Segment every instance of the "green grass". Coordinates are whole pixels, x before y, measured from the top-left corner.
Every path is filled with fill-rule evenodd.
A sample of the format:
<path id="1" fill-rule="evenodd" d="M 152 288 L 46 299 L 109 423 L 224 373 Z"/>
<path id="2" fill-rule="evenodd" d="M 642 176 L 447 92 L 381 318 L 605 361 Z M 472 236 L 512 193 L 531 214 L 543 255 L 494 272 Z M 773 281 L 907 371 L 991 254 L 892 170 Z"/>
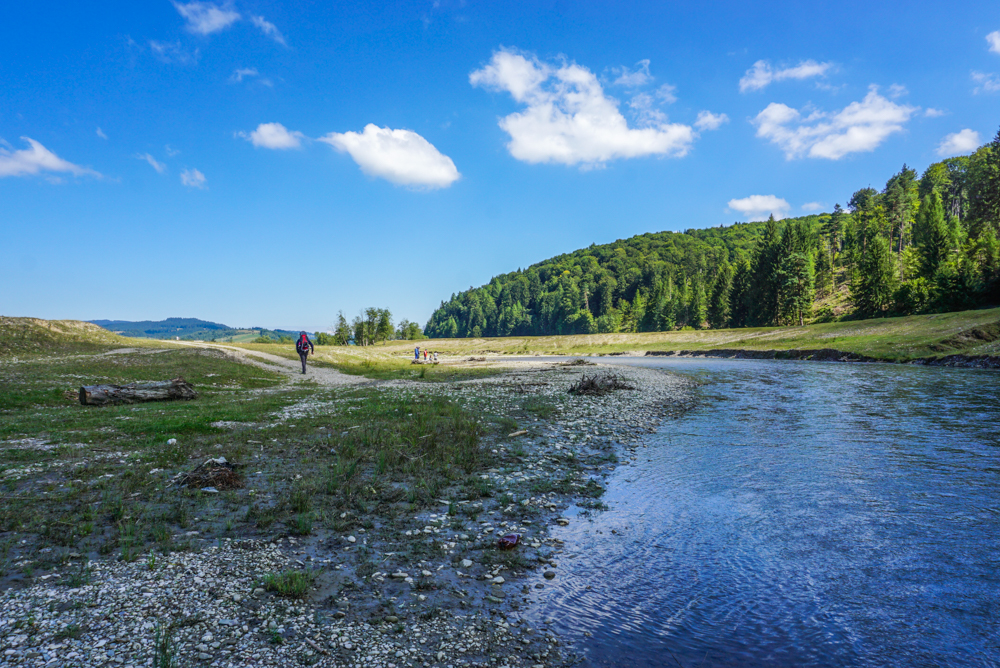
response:
<path id="1" fill-rule="evenodd" d="M 200 541 L 176 537 L 195 529 L 201 536 L 258 537 L 277 531 L 300 535 L 364 524 L 371 512 L 389 520 L 434 503 L 446 493 L 460 497 L 479 495 L 478 484 L 466 484 L 494 460 L 480 440 L 497 427 L 479 408 L 473 396 L 467 402 L 426 395 L 417 390 L 384 390 L 373 387 L 330 389 L 289 384 L 284 376 L 239 363 L 212 349 L 173 347 L 166 349 L 146 348 L 123 353 L 0 359 L 0 475 L 0 536 L 4 538 L 0 570 L 9 571 L 17 561 L 29 559 L 35 572 L 63 564 L 69 552 L 93 552 L 126 561 L 149 558 L 147 552 L 196 548 Z M 101 407 L 80 406 L 76 395 L 80 385 L 171 378 L 186 377 L 200 394 L 196 400 Z M 169 485 L 170 478 L 220 454 L 236 464 L 246 483 L 244 488 L 213 495 Z M 312 407 L 305 413 L 283 418 L 284 411 L 295 405 Z"/>
<path id="2" fill-rule="evenodd" d="M 316 577 L 310 572 L 289 570 L 276 574 L 266 574 L 261 581 L 265 590 L 284 597 L 300 599 L 307 596 Z"/>

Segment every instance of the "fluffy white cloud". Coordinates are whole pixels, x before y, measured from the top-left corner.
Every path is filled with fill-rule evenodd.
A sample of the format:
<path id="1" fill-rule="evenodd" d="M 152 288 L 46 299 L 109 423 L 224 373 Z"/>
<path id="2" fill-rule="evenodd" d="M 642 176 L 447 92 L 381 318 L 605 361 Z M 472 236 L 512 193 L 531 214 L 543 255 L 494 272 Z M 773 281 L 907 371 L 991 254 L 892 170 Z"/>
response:
<path id="1" fill-rule="evenodd" d="M 809 202 L 802 205 L 801 209 L 806 212 L 816 212 L 821 211 L 824 207 L 823 203 L 817 202 Z"/>
<path id="2" fill-rule="evenodd" d="M 973 81 L 978 84 L 973 93 L 978 93 L 983 91 L 991 93 L 1000 91 L 1000 78 L 996 74 L 973 71 L 971 74 Z"/>
<path id="3" fill-rule="evenodd" d="M 698 113 L 694 126 L 699 130 L 703 131 L 710 130 L 714 130 L 718 128 L 722 125 L 729 122 L 729 117 L 724 113 L 716 114 L 705 110 Z"/>
<path id="4" fill-rule="evenodd" d="M 99 173 L 93 170 L 73 164 L 61 158 L 46 148 L 40 143 L 28 137 L 20 137 L 29 144 L 29 148 L 18 150 L 9 150 L 0 145 L 0 178 L 4 177 L 34 175 L 44 172 L 70 173 L 76 176 L 90 175 L 100 177 Z"/>
<path id="5" fill-rule="evenodd" d="M 931 118 L 935 118 L 940 117 L 946 115 L 945 111 L 934 108 L 927 108 L 924 113 L 925 117 Z"/>
<path id="6" fill-rule="evenodd" d="M 134 157 L 141 160 L 144 160 L 160 174 L 164 173 L 166 169 L 166 165 L 157 161 L 152 155 L 148 153 L 138 154 Z"/>
<path id="7" fill-rule="evenodd" d="M 805 156 L 837 160 L 851 153 L 872 151 L 890 135 L 903 130 L 903 126 L 919 108 L 896 104 L 879 95 L 876 87 L 872 86 L 863 101 L 852 103 L 840 111 L 830 113 L 815 111 L 805 116 L 797 110 L 780 103 L 771 103 L 752 121 L 757 128 L 757 136 L 773 142 L 783 150 L 787 159 Z"/>
<path id="8" fill-rule="evenodd" d="M 746 198 L 729 200 L 728 205 L 729 209 L 747 216 L 750 221 L 766 220 L 772 213 L 777 220 L 784 218 L 791 205 L 785 200 L 772 195 L 752 195 Z"/>
<path id="9" fill-rule="evenodd" d="M 969 153 L 976 150 L 982 142 L 979 133 L 970 129 L 964 129 L 958 132 L 946 135 L 936 149 L 937 154 L 942 157 L 950 157 Z"/>
<path id="10" fill-rule="evenodd" d="M 221 31 L 240 19 L 241 15 L 228 5 L 222 6 L 209 2 L 195 2 L 185 4 L 173 2 L 175 8 L 187 22 L 186 29 L 194 34 L 207 35 Z"/>
<path id="11" fill-rule="evenodd" d="M 180 175 L 180 179 L 183 185 L 190 187 L 201 189 L 206 189 L 206 176 L 197 169 L 184 169 Z"/>
<path id="12" fill-rule="evenodd" d="M 989 33 L 986 37 L 986 39 L 989 46 L 989 51 L 991 52 L 1000 54 L 1000 30 Z"/>
<path id="13" fill-rule="evenodd" d="M 373 124 L 367 124 L 362 133 L 350 132 L 340 133 L 332 132 L 319 139 L 340 151 L 348 153 L 364 172 L 371 176 L 383 178 L 395 184 L 427 189 L 446 188 L 461 177 L 451 158 L 440 153 L 431 143 L 415 132 L 403 129 L 380 128 Z"/>
<path id="14" fill-rule="evenodd" d="M 800 80 L 813 77 L 822 76 L 832 67 L 832 63 L 820 63 L 813 60 L 806 60 L 801 62 L 796 66 L 776 70 L 772 68 L 769 62 L 765 60 L 758 60 L 745 74 L 739 81 L 740 92 L 761 90 L 771 83 L 788 79 Z"/>
<path id="15" fill-rule="evenodd" d="M 653 78 L 649 71 L 650 59 L 645 59 L 638 62 L 636 69 L 630 71 L 628 67 L 613 68 L 612 72 L 617 75 L 613 82 L 613 84 L 631 88 L 643 86 L 651 82 Z"/>
<path id="16" fill-rule="evenodd" d="M 260 123 L 256 130 L 249 133 L 243 132 L 235 133 L 240 137 L 248 140 L 256 147 L 262 147 L 272 149 L 291 149 L 300 147 L 305 135 L 297 131 L 290 131 L 279 123 Z"/>
<path id="17" fill-rule="evenodd" d="M 96 127 L 96 133 L 98 137 L 107 140 L 108 138 L 107 136 L 100 127 Z"/>
<path id="18" fill-rule="evenodd" d="M 274 24 L 269 22 L 261 16 L 251 16 L 251 21 L 265 36 L 269 37 L 283 46 L 287 46 L 285 39 L 282 34 Z"/>
<path id="19" fill-rule="evenodd" d="M 599 166 L 610 160 L 653 155 L 679 157 L 687 153 L 696 135 L 691 126 L 666 122 L 665 116 L 644 111 L 645 99 L 635 100 L 640 117 L 651 126 L 631 129 L 619 110 L 617 101 L 606 96 L 596 76 L 588 69 L 573 63 L 551 66 L 534 58 L 506 49 L 495 52 L 488 66 L 470 73 L 471 85 L 507 92 L 526 109 L 500 119 L 499 126 L 512 137 L 507 146 L 512 156 L 528 163 L 560 163 L 568 165 Z"/>

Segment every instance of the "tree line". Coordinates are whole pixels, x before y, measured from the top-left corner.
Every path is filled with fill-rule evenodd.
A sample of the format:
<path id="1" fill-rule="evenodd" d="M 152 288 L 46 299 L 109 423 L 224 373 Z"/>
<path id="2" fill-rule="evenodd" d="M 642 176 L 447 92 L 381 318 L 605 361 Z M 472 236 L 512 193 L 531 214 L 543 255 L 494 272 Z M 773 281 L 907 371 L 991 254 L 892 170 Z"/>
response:
<path id="1" fill-rule="evenodd" d="M 336 322 L 331 332 L 317 332 L 314 337 L 316 345 L 351 345 L 366 346 L 390 340 L 416 340 L 425 338 L 419 324 L 404 319 L 394 326 L 393 317 L 389 309 L 373 307 L 365 309 L 349 323 L 342 311 L 338 312 Z"/>
<path id="2" fill-rule="evenodd" d="M 494 277 L 489 284 L 454 295 L 434 312 L 423 331 L 429 337 L 463 337 L 657 331 L 681 328 L 715 328 L 804 324 L 806 320 L 840 317 L 873 317 L 966 309 L 1000 302 L 1000 130 L 994 140 L 971 154 L 931 164 L 921 175 L 905 164 L 880 190 L 868 187 L 855 191 L 843 209 L 838 203 L 831 213 L 698 230 L 646 234 L 561 255 L 522 270 Z"/>

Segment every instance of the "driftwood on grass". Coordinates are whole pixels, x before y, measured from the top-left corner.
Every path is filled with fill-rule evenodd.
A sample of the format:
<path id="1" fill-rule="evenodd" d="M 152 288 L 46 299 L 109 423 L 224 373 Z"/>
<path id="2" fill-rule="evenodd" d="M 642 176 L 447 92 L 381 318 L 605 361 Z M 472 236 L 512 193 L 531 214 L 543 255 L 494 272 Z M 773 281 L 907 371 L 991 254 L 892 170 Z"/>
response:
<path id="1" fill-rule="evenodd" d="M 81 387 L 79 391 L 79 400 L 82 405 L 92 405 L 97 406 L 119 404 L 126 404 L 151 401 L 161 401 L 196 398 L 197 394 L 192 386 L 181 378 L 176 378 L 172 380 L 146 383 L 133 383 L 126 385 L 98 385 Z"/>

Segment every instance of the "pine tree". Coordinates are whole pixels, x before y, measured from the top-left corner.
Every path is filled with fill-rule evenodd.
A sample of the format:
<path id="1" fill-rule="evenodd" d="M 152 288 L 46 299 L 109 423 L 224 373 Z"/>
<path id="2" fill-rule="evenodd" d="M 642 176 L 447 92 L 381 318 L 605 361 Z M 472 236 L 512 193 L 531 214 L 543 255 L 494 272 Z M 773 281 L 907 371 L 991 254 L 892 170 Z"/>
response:
<path id="1" fill-rule="evenodd" d="M 869 240 L 866 250 L 859 255 L 856 269 L 851 286 L 851 291 L 857 312 L 864 316 L 875 316 L 884 314 L 892 303 L 896 282 L 892 252 L 888 239 L 880 235 Z"/>
<path id="2" fill-rule="evenodd" d="M 948 227 L 945 221 L 943 204 L 938 191 L 932 191 L 923 201 L 914 226 L 914 241 L 920 255 L 920 275 L 928 279 L 933 278 L 938 269 L 947 259 L 952 246 Z"/>
<path id="3" fill-rule="evenodd" d="M 750 315 L 750 302 L 753 286 L 753 276 L 749 259 L 745 256 L 740 256 L 737 262 L 733 277 L 729 303 L 730 307 L 730 320 L 729 327 L 748 327 Z"/>
<path id="4" fill-rule="evenodd" d="M 1000 226 L 1000 129 L 991 143 L 979 149 L 972 157 L 970 164 L 970 179 L 973 186 L 970 190 L 970 206 L 969 217 L 972 223 L 971 230 L 973 237 L 977 237 L 987 226 L 997 230 Z"/>
<path id="5" fill-rule="evenodd" d="M 710 326 L 715 329 L 723 329 L 729 327 L 731 310 L 730 301 L 733 279 L 733 270 L 731 265 L 724 261 L 720 266 L 711 291 L 711 295 L 707 318 Z"/>
<path id="6" fill-rule="evenodd" d="M 750 325 L 771 325 L 777 322 L 780 308 L 779 299 L 779 288 L 776 274 L 780 261 L 782 243 L 777 224 L 772 213 L 767 222 L 762 236 L 758 241 L 751 264 L 753 280 L 753 286 L 750 302 L 751 307 L 748 319 Z"/>

